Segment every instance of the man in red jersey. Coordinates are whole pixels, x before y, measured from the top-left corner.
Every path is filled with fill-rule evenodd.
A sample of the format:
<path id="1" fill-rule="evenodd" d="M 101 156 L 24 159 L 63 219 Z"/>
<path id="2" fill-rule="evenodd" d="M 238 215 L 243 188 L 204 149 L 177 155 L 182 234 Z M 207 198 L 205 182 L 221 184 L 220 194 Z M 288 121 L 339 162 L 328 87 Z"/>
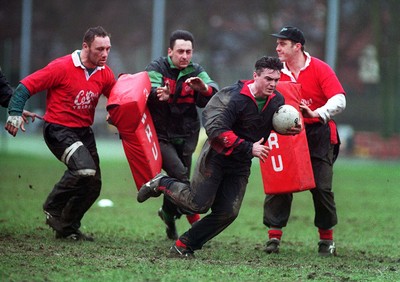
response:
<path id="1" fill-rule="evenodd" d="M 93 241 L 92 237 L 84 234 L 79 230 L 83 216 L 99 196 L 101 188 L 101 175 L 97 150 L 94 135 L 91 128 L 94 118 L 95 108 L 101 95 L 108 97 L 115 82 L 115 77 L 112 71 L 106 64 L 111 47 L 110 36 L 101 26 L 87 29 L 84 36 L 81 50 L 76 50 L 71 54 L 55 59 L 46 66 L 21 80 L 14 93 L 9 104 L 8 111 L 9 115 L 5 128 L 11 135 L 16 136 L 19 128 L 24 122 L 21 116 L 26 102 L 32 95 L 47 89 L 47 97 L 46 110 L 43 118 L 45 122 L 43 129 L 44 140 L 52 153 L 67 166 L 67 170 L 48 196 L 43 206 L 47 224 L 55 231 L 57 239 L 65 239 Z"/>
<path id="2" fill-rule="evenodd" d="M 340 142 L 335 122 L 332 120 L 333 116 L 342 112 L 346 106 L 345 92 L 336 75 L 329 65 L 304 51 L 305 39 L 303 32 L 295 27 L 283 27 L 279 33 L 271 35 L 277 38 L 277 45 L 276 50 L 279 58 L 284 64 L 281 74 L 281 81 L 291 81 L 301 84 L 302 94 L 300 107 L 303 113 L 306 132 L 315 181 L 316 187 L 310 190 L 313 197 L 315 212 L 314 224 L 318 228 L 319 234 L 318 253 L 323 256 L 336 255 L 336 248 L 333 239 L 333 228 L 337 223 L 337 216 L 334 195 L 332 189 L 333 165 L 338 155 Z M 278 253 L 283 228 L 287 224 L 290 214 L 293 195 L 289 194 L 266 195 L 264 206 L 264 224 L 269 228 L 268 232 L 269 238 L 265 252 L 270 253 Z"/>

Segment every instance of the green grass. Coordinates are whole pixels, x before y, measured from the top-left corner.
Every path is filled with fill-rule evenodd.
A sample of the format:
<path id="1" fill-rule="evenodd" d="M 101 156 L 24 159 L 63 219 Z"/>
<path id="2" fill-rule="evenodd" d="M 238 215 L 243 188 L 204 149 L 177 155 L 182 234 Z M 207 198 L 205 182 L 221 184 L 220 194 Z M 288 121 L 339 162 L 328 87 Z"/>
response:
<path id="1" fill-rule="evenodd" d="M 103 189 L 99 199 L 106 198 L 114 201 L 114 207 L 104 208 L 94 205 L 85 216 L 82 223 L 82 231 L 95 234 L 96 242 L 68 242 L 55 240 L 50 229 L 45 225 L 41 207 L 47 195 L 64 171 L 64 167 L 46 150 L 41 153 L 27 153 L 22 150 L 0 151 L 0 281 L 307 281 L 400 281 L 400 246 L 398 238 L 400 234 L 399 206 L 400 200 L 400 163 L 346 160 L 339 159 L 335 168 L 334 188 L 338 210 L 339 222 L 335 230 L 335 238 L 338 249 L 338 257 L 322 258 L 317 256 L 318 233 L 313 224 L 313 207 L 309 191 L 296 194 L 288 227 L 284 229 L 280 255 L 267 255 L 262 251 L 267 238 L 267 231 L 262 222 L 263 202 L 264 198 L 259 167 L 255 162 L 245 198 L 238 219 L 222 233 L 205 245 L 203 249 L 196 252 L 196 259 L 191 261 L 168 258 L 168 251 L 173 242 L 166 239 L 164 226 L 157 216 L 157 210 L 161 204 L 161 198 L 151 199 L 142 204 L 136 202 L 136 189 L 126 160 L 120 157 L 121 151 L 116 151 L 109 158 L 111 148 L 107 146 L 100 152 L 103 177 Z M 187 220 L 183 218 L 177 222 L 180 233 L 188 228 Z M 11 142 L 8 147 L 14 148 L 15 144 Z"/>

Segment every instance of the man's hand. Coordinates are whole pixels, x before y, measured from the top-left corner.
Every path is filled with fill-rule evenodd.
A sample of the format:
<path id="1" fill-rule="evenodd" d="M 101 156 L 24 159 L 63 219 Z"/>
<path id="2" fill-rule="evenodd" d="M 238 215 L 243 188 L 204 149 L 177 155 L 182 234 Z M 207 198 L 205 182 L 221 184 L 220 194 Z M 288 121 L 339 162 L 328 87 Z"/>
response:
<path id="1" fill-rule="evenodd" d="M 35 120 L 35 118 L 41 119 L 42 121 L 43 117 L 35 113 L 34 113 L 24 110 L 22 114 L 23 121 L 26 123 L 29 123 L 29 118 L 31 118 L 33 123 Z"/>
<path id="2" fill-rule="evenodd" d="M 267 159 L 270 151 L 271 150 L 270 147 L 261 144 L 264 140 L 264 138 L 262 138 L 257 142 L 256 142 L 253 144 L 252 153 L 254 157 L 258 157 L 263 163 Z"/>
<path id="3" fill-rule="evenodd" d="M 17 133 L 19 128 L 21 128 L 22 131 L 25 132 L 24 121 L 25 120 L 21 117 L 23 116 L 9 116 L 6 123 L 5 128 L 9 133 L 10 134 L 15 137 Z"/>
<path id="4" fill-rule="evenodd" d="M 158 87 L 156 91 L 157 92 L 157 96 L 159 99 L 159 101 L 167 101 L 169 99 L 170 93 L 171 95 L 169 81 L 166 81 L 164 87 Z"/>
<path id="5" fill-rule="evenodd" d="M 291 128 L 287 130 L 286 131 L 283 135 L 294 135 L 298 134 L 302 131 L 303 127 L 302 129 L 302 124 L 300 121 L 296 126 Z"/>
<path id="6" fill-rule="evenodd" d="M 300 105 L 299 105 L 302 112 L 303 117 L 310 118 L 319 118 L 319 114 L 315 111 L 312 111 L 307 105 L 302 102 L 301 101 Z"/>
<path id="7" fill-rule="evenodd" d="M 23 132 L 27 131 L 25 129 L 25 123 L 29 123 L 29 118 L 31 118 L 33 123 L 34 122 L 36 118 L 41 119 L 43 119 L 43 117 L 34 113 L 27 111 L 23 110 L 22 116 L 9 116 L 6 123 L 5 128 L 9 133 L 10 134 L 15 137 L 20 127 Z"/>
<path id="8" fill-rule="evenodd" d="M 198 77 L 190 77 L 192 78 L 188 78 L 185 82 L 186 83 L 195 91 L 204 93 L 208 91 L 208 85 L 204 83 L 202 79 Z"/>
<path id="9" fill-rule="evenodd" d="M 106 122 L 111 125 L 115 126 L 114 122 L 113 122 L 109 113 L 107 113 L 106 118 Z"/>

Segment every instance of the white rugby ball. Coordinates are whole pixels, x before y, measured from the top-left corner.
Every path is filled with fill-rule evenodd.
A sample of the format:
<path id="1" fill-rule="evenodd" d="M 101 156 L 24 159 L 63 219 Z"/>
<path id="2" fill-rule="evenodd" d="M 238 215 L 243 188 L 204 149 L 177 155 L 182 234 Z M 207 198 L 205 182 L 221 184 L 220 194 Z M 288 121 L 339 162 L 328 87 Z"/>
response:
<path id="1" fill-rule="evenodd" d="M 298 110 L 294 107 L 290 105 L 285 104 L 285 105 L 280 106 L 276 112 L 274 113 L 272 121 L 273 125 L 275 131 L 281 134 L 286 134 L 287 130 L 293 127 L 294 127 L 300 123 L 300 114 Z"/>

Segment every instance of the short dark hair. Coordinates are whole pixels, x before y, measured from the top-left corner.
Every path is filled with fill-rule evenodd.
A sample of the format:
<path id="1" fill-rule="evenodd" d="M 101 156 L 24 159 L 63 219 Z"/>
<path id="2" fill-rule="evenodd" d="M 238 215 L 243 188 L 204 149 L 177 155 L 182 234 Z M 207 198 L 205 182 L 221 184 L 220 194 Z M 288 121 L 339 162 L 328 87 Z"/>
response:
<path id="1" fill-rule="evenodd" d="M 262 57 L 256 61 L 255 66 L 255 72 L 259 75 L 263 70 L 267 68 L 273 70 L 279 70 L 279 71 L 283 68 L 283 64 L 278 57 L 264 56 Z"/>
<path id="2" fill-rule="evenodd" d="M 91 44 L 94 40 L 96 36 L 99 37 L 110 37 L 111 39 L 111 36 L 103 27 L 99 26 L 95 27 L 92 27 L 88 29 L 85 33 L 83 38 L 83 42 L 87 43 L 90 47 Z"/>
<path id="3" fill-rule="evenodd" d="M 194 38 L 193 34 L 188 31 L 184 30 L 175 30 L 175 31 L 171 33 L 169 43 L 169 48 L 173 49 L 176 40 L 181 39 L 186 41 L 190 41 L 192 44 L 193 49 L 194 47 Z"/>

